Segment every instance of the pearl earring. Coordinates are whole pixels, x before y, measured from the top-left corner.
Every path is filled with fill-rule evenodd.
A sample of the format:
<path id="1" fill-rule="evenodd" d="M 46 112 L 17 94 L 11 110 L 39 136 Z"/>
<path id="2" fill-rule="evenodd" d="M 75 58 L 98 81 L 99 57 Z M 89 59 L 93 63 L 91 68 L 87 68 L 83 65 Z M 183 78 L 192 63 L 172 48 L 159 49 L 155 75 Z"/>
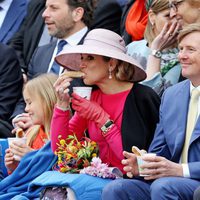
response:
<path id="1" fill-rule="evenodd" d="M 112 67 L 109 67 L 109 77 L 107 78 L 112 79 Z"/>

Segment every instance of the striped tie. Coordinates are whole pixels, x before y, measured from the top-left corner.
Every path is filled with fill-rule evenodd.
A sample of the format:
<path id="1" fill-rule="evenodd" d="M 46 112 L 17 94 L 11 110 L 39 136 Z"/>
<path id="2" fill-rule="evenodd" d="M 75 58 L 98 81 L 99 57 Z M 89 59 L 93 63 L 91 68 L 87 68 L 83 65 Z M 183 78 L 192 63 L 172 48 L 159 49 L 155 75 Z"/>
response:
<path id="1" fill-rule="evenodd" d="M 60 65 L 54 60 L 54 61 L 50 70 L 51 73 L 59 74 L 60 69 Z M 63 48 L 67 43 L 65 40 L 60 40 L 58 44 L 58 46 L 56 55 L 61 52 Z"/>

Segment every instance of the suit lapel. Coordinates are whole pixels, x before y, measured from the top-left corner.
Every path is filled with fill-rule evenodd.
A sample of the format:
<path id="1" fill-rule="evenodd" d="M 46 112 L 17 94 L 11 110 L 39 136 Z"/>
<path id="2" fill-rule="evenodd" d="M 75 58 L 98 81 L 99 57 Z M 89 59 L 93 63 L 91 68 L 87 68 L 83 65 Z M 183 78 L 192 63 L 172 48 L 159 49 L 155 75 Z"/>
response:
<path id="1" fill-rule="evenodd" d="M 200 137 L 200 115 L 197 120 L 197 122 L 193 132 L 192 135 L 190 142 L 190 144 L 194 141 Z"/>
<path id="2" fill-rule="evenodd" d="M 13 26 L 18 25 L 17 23 L 16 25 L 16 21 L 17 21 L 19 17 L 21 17 L 24 13 L 25 8 L 26 0 L 13 0 L 8 11 L 5 19 L 0 30 L 1 32 L 0 37 L 0 41 L 1 41 L 6 37 L 8 32 L 10 31 L 8 30 L 11 30 Z"/>
<path id="3" fill-rule="evenodd" d="M 46 45 L 45 44 L 44 52 L 43 57 L 44 55 L 43 59 L 42 57 L 43 63 L 41 67 L 42 67 L 43 73 L 49 72 L 48 71 L 49 67 L 53 54 L 54 50 L 56 47 L 57 41 L 53 41 L 53 42 Z"/>

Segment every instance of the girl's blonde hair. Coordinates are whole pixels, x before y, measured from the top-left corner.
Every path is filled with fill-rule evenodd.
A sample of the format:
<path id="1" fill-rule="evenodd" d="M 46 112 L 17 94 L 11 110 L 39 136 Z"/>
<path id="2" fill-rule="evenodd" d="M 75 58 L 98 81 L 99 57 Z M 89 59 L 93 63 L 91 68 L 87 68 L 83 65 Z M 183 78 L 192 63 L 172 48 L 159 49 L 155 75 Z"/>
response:
<path id="1" fill-rule="evenodd" d="M 149 10 L 150 10 L 156 15 L 160 12 L 165 10 L 168 9 L 169 9 L 169 0 L 153 0 L 150 6 Z M 154 40 L 156 36 L 153 29 L 154 29 L 154 24 L 151 23 L 148 17 L 148 21 L 145 29 L 144 36 L 144 38 L 147 40 L 148 44 L 151 44 L 153 40 Z"/>
<path id="2" fill-rule="evenodd" d="M 50 129 L 51 117 L 52 119 L 54 105 L 56 104 L 57 99 L 55 91 L 53 86 L 58 77 L 57 75 L 53 74 L 42 74 L 36 77 L 31 80 L 30 80 L 25 84 L 24 89 L 25 90 L 31 95 L 33 95 L 40 101 L 43 106 L 43 110 L 40 111 L 43 112 L 44 112 L 44 116 L 45 118 L 43 126 L 44 126 L 44 131 L 48 134 L 50 133 Z"/>

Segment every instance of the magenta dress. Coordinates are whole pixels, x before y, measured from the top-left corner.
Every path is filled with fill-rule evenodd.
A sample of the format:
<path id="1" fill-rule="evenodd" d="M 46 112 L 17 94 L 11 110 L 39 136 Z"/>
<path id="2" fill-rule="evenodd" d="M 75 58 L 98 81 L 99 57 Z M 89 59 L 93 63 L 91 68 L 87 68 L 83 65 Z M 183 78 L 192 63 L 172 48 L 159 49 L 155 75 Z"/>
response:
<path id="1" fill-rule="evenodd" d="M 121 133 L 121 127 L 123 111 L 126 98 L 130 91 L 129 90 L 114 94 L 110 94 L 108 95 L 103 93 L 99 90 L 95 90 L 92 94 L 91 101 L 95 101 L 110 115 L 110 119 L 114 121 L 114 124 L 104 137 L 101 132 L 101 131 L 98 127 L 95 122 L 84 119 L 79 116 L 75 113 L 73 117 L 70 119 L 70 111 L 63 111 L 55 107 L 51 125 L 51 132 L 52 150 L 55 151 L 57 147 L 56 143 L 58 142 L 58 136 L 62 134 L 62 138 L 66 138 L 70 134 L 75 133 L 79 140 L 84 136 L 85 129 L 88 129 L 89 137 L 98 143 L 100 152 L 100 157 L 105 164 L 106 162 L 109 166 L 118 167 L 122 172 L 123 166 L 120 161 L 123 159 L 122 150 L 123 152 Z"/>

